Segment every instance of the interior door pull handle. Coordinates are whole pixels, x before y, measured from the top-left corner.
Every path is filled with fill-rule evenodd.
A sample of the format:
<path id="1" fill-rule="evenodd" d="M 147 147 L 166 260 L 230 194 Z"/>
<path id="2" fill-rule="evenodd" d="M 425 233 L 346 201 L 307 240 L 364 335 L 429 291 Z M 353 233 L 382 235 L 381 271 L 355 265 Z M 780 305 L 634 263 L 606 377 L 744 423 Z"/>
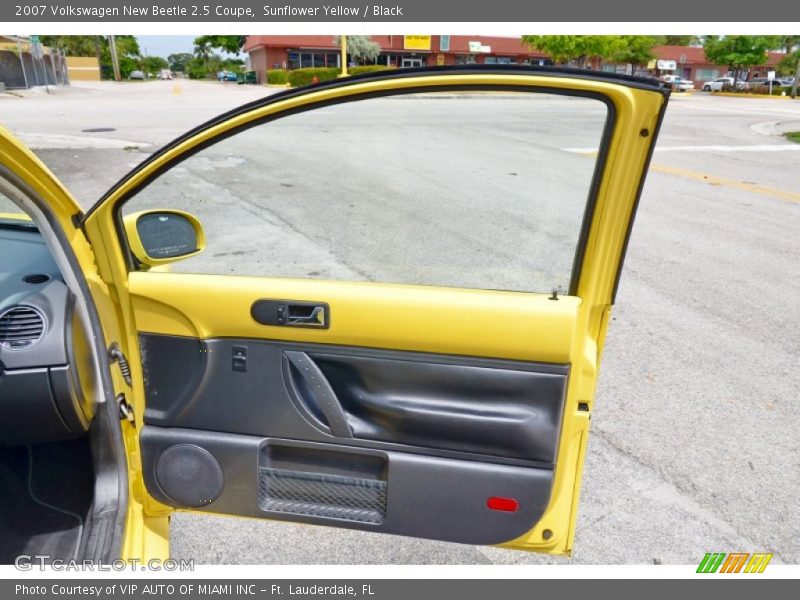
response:
<path id="1" fill-rule="evenodd" d="M 325 310 L 323 306 L 305 307 L 299 307 L 289 304 L 288 325 L 302 325 L 323 327 L 325 323 Z M 302 312 L 306 312 L 309 308 L 311 313 L 307 315 L 303 314 L 299 315 L 297 313 L 299 308 L 305 309 Z"/>
<path id="2" fill-rule="evenodd" d="M 319 367 L 305 352 L 297 351 L 284 351 L 283 355 L 294 368 L 294 374 L 285 371 L 286 381 L 291 384 L 294 393 L 299 401 L 307 407 L 313 405 L 317 407 L 322 414 L 332 434 L 337 437 L 353 438 L 352 431 L 348 423 L 342 407 L 327 379 Z M 297 379 L 302 379 L 305 385 L 301 387 L 297 386 Z"/>
<path id="3" fill-rule="evenodd" d="M 291 300 L 265 299 L 258 299 L 251 305 L 251 316 L 257 322 L 264 325 L 279 326 L 288 326 L 300 328 L 311 328 L 328 329 L 330 325 L 330 308 L 328 303 L 319 301 Z"/>

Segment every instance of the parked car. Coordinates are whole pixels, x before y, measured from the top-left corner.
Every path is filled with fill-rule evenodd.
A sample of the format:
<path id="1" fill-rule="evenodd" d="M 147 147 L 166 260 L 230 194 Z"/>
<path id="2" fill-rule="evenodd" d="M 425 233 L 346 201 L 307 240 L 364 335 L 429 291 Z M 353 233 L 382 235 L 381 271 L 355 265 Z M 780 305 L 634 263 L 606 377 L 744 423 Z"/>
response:
<path id="1" fill-rule="evenodd" d="M 763 87 L 770 87 L 770 82 L 773 87 L 779 87 L 783 86 L 782 82 L 778 79 L 769 80 L 768 78 L 764 77 L 758 77 L 749 81 L 748 84 L 749 88 L 754 90 Z"/>
<path id="2" fill-rule="evenodd" d="M 679 76 L 675 75 L 665 75 L 660 78 L 661 82 L 662 81 L 669 84 L 674 91 L 682 92 L 694 89 L 694 82 L 690 80 L 683 79 Z"/>
<path id="3" fill-rule="evenodd" d="M 732 77 L 721 77 L 714 80 L 705 82 L 702 87 L 703 91 L 711 92 L 718 91 L 722 91 L 733 88 L 735 79 Z M 747 89 L 747 82 L 740 80 L 736 81 L 736 90 L 742 90 Z"/>
<path id="4" fill-rule="evenodd" d="M 129 75 L 129 80 L 144 80 L 147 78 L 146 77 L 143 71 L 137 70 L 133 70 Z"/>
<path id="5" fill-rule="evenodd" d="M 173 79 L 173 77 L 172 72 L 168 69 L 161 69 L 156 77 L 161 80 L 169 80 Z"/>
<path id="6" fill-rule="evenodd" d="M 217 72 L 217 77 L 218 81 L 233 81 L 233 82 L 237 81 L 237 77 L 236 73 L 226 70 Z"/>
<path id="7" fill-rule="evenodd" d="M 680 77 L 675 75 L 663 75 L 658 79 L 661 81 L 670 84 L 676 90 L 676 84 L 680 81 Z"/>

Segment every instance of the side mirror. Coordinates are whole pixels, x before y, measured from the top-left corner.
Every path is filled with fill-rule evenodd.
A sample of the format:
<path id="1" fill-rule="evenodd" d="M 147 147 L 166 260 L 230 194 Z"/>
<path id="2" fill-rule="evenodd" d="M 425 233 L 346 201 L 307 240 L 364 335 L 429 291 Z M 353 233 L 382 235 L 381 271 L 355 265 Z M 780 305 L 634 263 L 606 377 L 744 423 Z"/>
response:
<path id="1" fill-rule="evenodd" d="M 152 267 L 173 262 L 199 254 L 205 247 L 206 240 L 202 226 L 197 218 L 186 212 L 175 210 L 145 210 L 128 215 L 123 218 L 124 227 L 130 249 L 137 260 L 148 267 Z"/>

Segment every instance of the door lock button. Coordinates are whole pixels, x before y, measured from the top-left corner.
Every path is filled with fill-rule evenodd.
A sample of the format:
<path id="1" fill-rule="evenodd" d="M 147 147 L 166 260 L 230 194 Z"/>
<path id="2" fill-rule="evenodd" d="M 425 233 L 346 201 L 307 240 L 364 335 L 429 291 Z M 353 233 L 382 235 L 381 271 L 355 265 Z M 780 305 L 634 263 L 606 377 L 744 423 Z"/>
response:
<path id="1" fill-rule="evenodd" d="M 245 372 L 247 371 L 247 348 L 243 346 L 232 346 L 232 368 L 234 371 Z"/>

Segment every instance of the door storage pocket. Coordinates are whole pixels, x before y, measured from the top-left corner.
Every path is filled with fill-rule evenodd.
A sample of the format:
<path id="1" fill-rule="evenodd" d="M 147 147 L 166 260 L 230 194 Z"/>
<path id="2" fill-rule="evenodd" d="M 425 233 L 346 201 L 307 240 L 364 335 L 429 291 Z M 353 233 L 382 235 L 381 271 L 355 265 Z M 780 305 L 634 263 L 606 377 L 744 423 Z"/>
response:
<path id="1" fill-rule="evenodd" d="M 307 515 L 367 523 L 382 523 L 385 517 L 387 485 L 386 481 L 321 473 L 314 473 L 285 469 L 261 467 L 259 471 L 259 483 L 258 496 L 259 506 L 263 511 Z"/>

